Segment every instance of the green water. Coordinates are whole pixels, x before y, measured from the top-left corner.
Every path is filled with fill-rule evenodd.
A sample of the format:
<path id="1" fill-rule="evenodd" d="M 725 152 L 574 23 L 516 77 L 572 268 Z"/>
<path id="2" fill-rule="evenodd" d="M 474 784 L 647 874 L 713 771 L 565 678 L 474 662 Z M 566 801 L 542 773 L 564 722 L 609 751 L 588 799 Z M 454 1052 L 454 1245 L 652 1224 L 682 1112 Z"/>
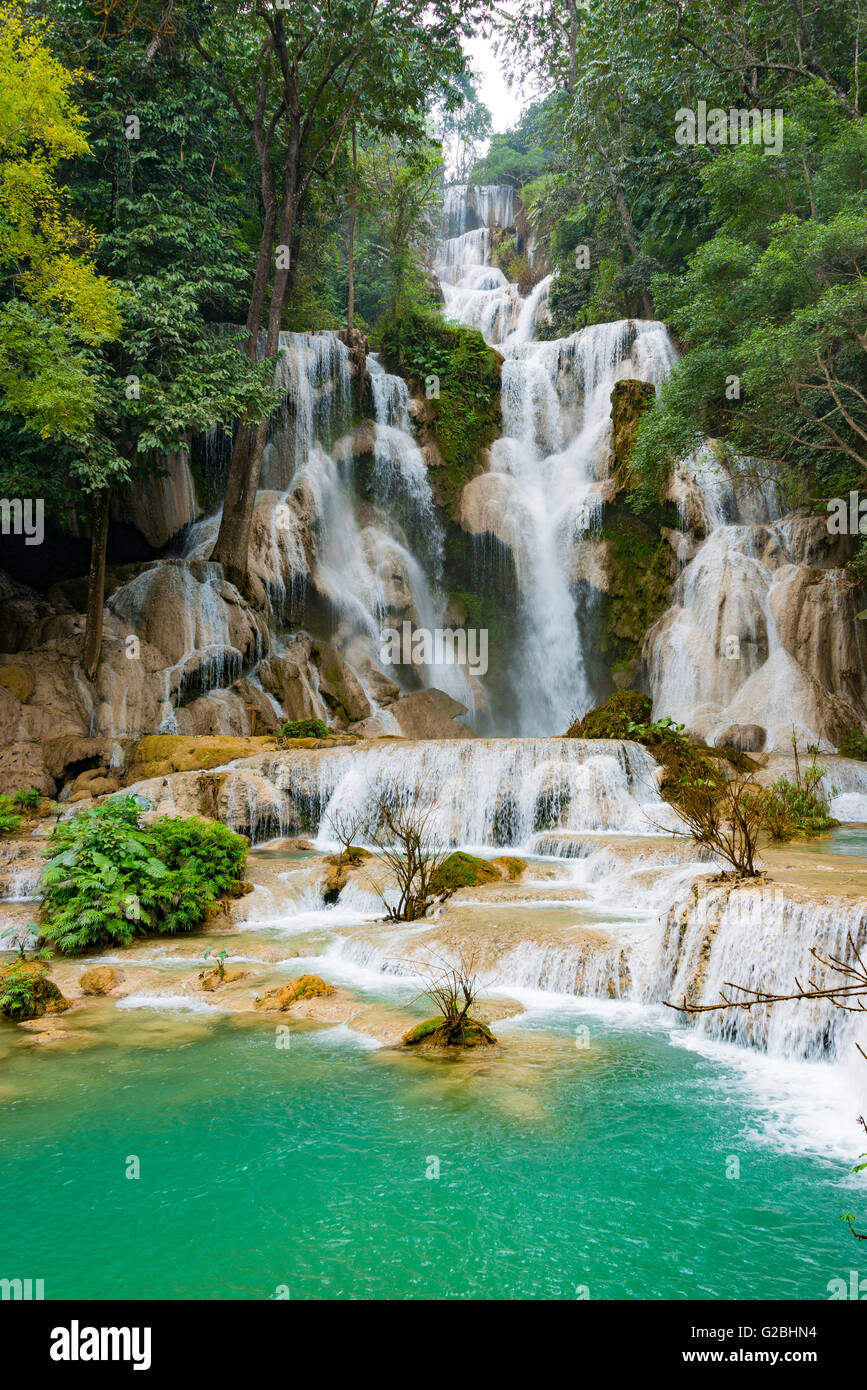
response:
<path id="1" fill-rule="evenodd" d="M 820 854 L 843 855 L 867 858 L 867 826 L 841 826 L 815 840 L 806 840 L 798 848 L 805 848 Z"/>
<path id="2" fill-rule="evenodd" d="M 837 1216 L 859 1200 L 843 1162 L 809 1157 L 757 1138 L 763 1115 L 725 1063 L 673 1045 L 665 1031 L 588 1016 L 593 1046 L 583 1052 L 575 1046 L 576 1011 L 566 1008 L 502 1026 L 508 1054 L 494 1061 L 427 1060 L 362 1047 L 344 1030 L 299 1032 L 285 1051 L 275 1046 L 275 1030 L 230 1019 L 171 1019 L 142 1010 L 117 1011 L 110 1033 L 82 1052 L 15 1050 L 3 1062 L 0 1116 L 0 1276 L 44 1278 L 47 1298 L 270 1298 L 282 1284 L 293 1299 L 444 1298 L 572 1299 L 583 1285 L 593 1299 L 827 1298 L 826 1283 L 855 1265 L 854 1242 Z M 140 1179 L 124 1176 L 130 1154 L 140 1159 Z M 732 1155 L 741 1162 L 738 1179 L 725 1178 Z"/>

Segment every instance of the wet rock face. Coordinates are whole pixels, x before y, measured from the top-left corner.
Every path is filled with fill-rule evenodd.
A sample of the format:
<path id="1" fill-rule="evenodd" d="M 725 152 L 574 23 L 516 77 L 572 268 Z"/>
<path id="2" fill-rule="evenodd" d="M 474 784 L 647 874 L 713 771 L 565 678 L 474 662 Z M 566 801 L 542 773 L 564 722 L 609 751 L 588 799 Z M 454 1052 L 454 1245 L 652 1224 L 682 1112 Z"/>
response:
<path id="1" fill-rule="evenodd" d="M 640 418 L 654 400 L 655 392 L 653 385 L 648 382 L 631 378 L 624 378 L 615 383 L 611 393 L 612 449 L 615 477 L 619 487 L 629 487 L 635 481 L 630 466 L 631 452 Z"/>
<path id="2" fill-rule="evenodd" d="M 732 724 L 725 729 L 717 736 L 714 747 L 721 748 L 731 747 L 740 752 L 750 753 L 762 751 L 767 737 L 767 730 L 759 724 Z"/>
<path id="3" fill-rule="evenodd" d="M 359 682 L 334 645 L 325 641 L 312 644 L 311 655 L 319 670 L 319 692 L 337 719 L 346 725 L 366 719 L 371 714 L 371 706 Z"/>
<path id="4" fill-rule="evenodd" d="M 642 651 L 654 699 L 654 716 L 668 715 L 684 723 L 691 733 L 718 745 L 731 726 L 761 725 L 766 731 L 763 751 L 788 747 L 794 725 L 805 743 L 817 743 L 825 753 L 839 746 L 841 739 L 867 721 L 867 635 L 856 617 L 859 605 L 856 584 L 843 567 L 839 538 L 829 536 L 824 518 L 800 514 L 781 516 L 772 479 L 731 475 L 709 448 L 680 468 L 671 491 L 697 544 L 674 588 L 670 607 L 647 632 Z"/>

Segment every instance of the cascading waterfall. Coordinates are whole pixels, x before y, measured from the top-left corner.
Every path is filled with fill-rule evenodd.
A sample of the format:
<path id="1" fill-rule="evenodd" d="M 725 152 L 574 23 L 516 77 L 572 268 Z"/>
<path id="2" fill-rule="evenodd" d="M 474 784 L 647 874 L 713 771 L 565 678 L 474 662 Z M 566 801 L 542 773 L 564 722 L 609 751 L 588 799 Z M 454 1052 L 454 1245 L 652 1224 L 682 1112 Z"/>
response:
<path id="1" fill-rule="evenodd" d="M 414 627 L 436 629 L 445 602 L 440 590 L 444 537 L 436 515 L 426 465 L 412 434 L 409 391 L 403 379 L 387 373 L 374 353 L 368 359 L 375 418 L 373 468 L 368 480 L 371 506 L 359 504 L 360 485 L 350 425 L 352 381 L 348 348 L 333 332 L 280 334 L 277 378 L 284 400 L 266 446 L 262 477 L 268 508 L 268 549 L 262 565 L 275 624 L 302 602 L 306 586 L 312 582 L 336 615 L 336 641 L 357 673 L 374 712 L 381 712 L 364 676 L 365 667 L 381 665 L 382 629 L 409 620 Z M 465 670 L 454 663 L 414 667 L 411 684 L 437 687 L 463 703 L 473 716 L 475 692 Z M 206 555 L 217 528 L 213 519 L 191 529 L 186 555 Z M 397 666 L 387 668 L 389 676 L 403 686 L 405 673 Z M 282 650 L 280 637 L 274 638 L 274 650 Z"/>
<path id="2" fill-rule="evenodd" d="M 658 794 L 655 761 L 640 745 L 607 740 L 479 739 L 469 741 L 385 742 L 359 747 L 260 755 L 226 767 L 220 787 L 220 815 L 233 827 L 258 842 L 278 835 L 319 834 L 323 844 L 331 844 L 327 818 L 338 811 L 369 825 L 379 793 L 406 799 L 430 812 L 430 831 L 450 844 L 506 846 L 533 851 L 538 840 L 558 830 L 566 835 L 602 831 L 654 836 L 679 824 L 677 816 Z M 160 809 L 167 809 L 184 786 L 183 774 L 172 784 L 161 781 L 136 784 Z"/>
<path id="3" fill-rule="evenodd" d="M 523 734 L 563 732 L 574 712 L 583 713 L 593 701 L 584 658 L 588 636 L 578 616 L 574 576 L 580 562 L 580 548 L 602 510 L 601 486 L 608 467 L 605 448 L 610 428 L 610 393 L 616 380 L 629 375 L 659 386 L 672 367 L 676 354 L 663 324 L 632 320 L 594 326 L 561 340 L 538 342 L 532 339 L 550 287 L 551 276 L 541 280 L 526 299 L 489 260 L 491 239 L 480 234 L 515 211 L 504 190 L 502 201 L 461 185 L 447 190 L 442 239 L 436 262 L 443 286 L 446 316 L 479 329 L 505 358 L 502 375 L 503 437 L 492 446 L 490 471 L 471 481 L 464 492 L 462 521 L 475 535 L 491 534 L 511 548 L 520 593 L 512 677 L 517 699 L 512 731 Z M 479 232 L 467 229 L 468 219 L 490 216 Z"/>
<path id="4" fill-rule="evenodd" d="M 678 468 L 672 487 L 683 517 L 698 511 L 707 537 L 679 576 L 671 607 L 648 633 L 645 650 L 656 715 L 671 715 L 711 743 L 732 725 L 760 726 L 764 751 L 787 751 L 794 727 L 803 747 L 814 743 L 825 751 L 834 749 L 834 723 L 839 724 L 839 705 L 827 724 L 833 696 L 848 706 L 853 724 L 866 717 L 862 691 L 852 685 L 851 673 L 863 670 L 867 653 L 843 570 L 830 569 L 821 552 L 821 522 L 818 533 L 807 516 L 782 516 L 774 477 L 758 475 L 755 461 L 741 460 L 732 473 L 707 445 Z M 815 607 L 822 644 L 803 640 L 798 627 L 806 596 Z M 814 661 L 812 670 L 803 664 L 803 648 Z"/>

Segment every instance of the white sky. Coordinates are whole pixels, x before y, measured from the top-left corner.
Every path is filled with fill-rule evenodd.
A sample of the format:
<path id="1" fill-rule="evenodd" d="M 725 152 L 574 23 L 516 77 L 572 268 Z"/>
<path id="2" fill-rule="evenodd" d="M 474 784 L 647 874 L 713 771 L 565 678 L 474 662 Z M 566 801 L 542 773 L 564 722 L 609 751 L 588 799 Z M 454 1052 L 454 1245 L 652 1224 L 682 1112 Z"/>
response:
<path id="1" fill-rule="evenodd" d="M 527 102 L 519 88 L 510 89 L 506 82 L 505 76 L 499 60 L 495 54 L 491 40 L 479 37 L 464 41 L 464 47 L 478 80 L 479 97 L 491 112 L 494 132 L 501 133 L 514 126 L 517 122 Z"/>

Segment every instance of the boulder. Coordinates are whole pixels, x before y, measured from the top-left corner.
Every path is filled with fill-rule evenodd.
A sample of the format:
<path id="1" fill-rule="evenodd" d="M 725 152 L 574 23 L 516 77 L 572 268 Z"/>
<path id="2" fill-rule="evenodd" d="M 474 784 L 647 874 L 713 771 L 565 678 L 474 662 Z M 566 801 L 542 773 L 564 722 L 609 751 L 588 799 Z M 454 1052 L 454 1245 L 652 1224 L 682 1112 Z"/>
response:
<path id="1" fill-rule="evenodd" d="M 120 790 L 120 782 L 118 778 L 109 776 L 99 769 L 82 772 L 75 778 L 68 798 L 68 802 L 75 802 L 83 799 L 113 794 Z"/>
<path id="2" fill-rule="evenodd" d="M 446 739 L 474 737 L 473 730 L 466 724 L 459 721 L 456 717 L 467 712 L 466 707 L 445 692 L 434 688 L 406 694 L 389 707 L 389 713 L 396 719 L 403 737 L 414 739 Z"/>
<path id="3" fill-rule="evenodd" d="M 97 966 L 85 970 L 79 980 L 79 986 L 83 994 L 89 996 L 102 996 L 111 992 L 117 985 L 119 977 L 113 968 L 106 966 Z"/>
<path id="4" fill-rule="evenodd" d="M 423 1051 L 459 1047 L 472 1048 L 478 1046 L 494 1045 L 497 1041 L 486 1024 L 476 1019 L 467 1018 L 459 1034 L 451 1034 L 446 1026 L 445 1019 L 442 1016 L 422 1022 L 411 1029 L 402 1037 L 402 1046 L 417 1048 Z"/>
<path id="5" fill-rule="evenodd" d="M 304 975 L 294 979 L 286 985 L 273 989 L 262 996 L 256 996 L 256 1008 L 268 1011 L 286 1011 L 295 1003 L 300 1000 L 317 996 L 327 996 L 335 993 L 334 988 L 316 975 Z"/>
<path id="6" fill-rule="evenodd" d="M 203 971 L 199 974 L 200 987 L 206 992 L 213 992 L 222 985 L 246 978 L 249 972 L 225 968 L 221 976 L 218 966 L 212 969 Z"/>
<path id="7" fill-rule="evenodd" d="M 729 726 L 718 735 L 715 740 L 715 748 L 733 748 L 737 751 L 746 753 L 761 752 L 764 748 L 767 732 L 763 726 L 756 724 L 734 724 Z"/>
<path id="8" fill-rule="evenodd" d="M 35 684 L 33 673 L 21 665 L 13 664 L 0 664 L 0 685 L 12 694 L 21 704 L 25 704 L 33 692 Z"/>
<path id="9" fill-rule="evenodd" d="M 319 692 L 331 710 L 348 724 L 366 719 L 371 713 L 371 706 L 359 682 L 336 648 L 329 642 L 320 641 L 312 644 L 311 655 L 313 661 L 319 669 Z"/>

